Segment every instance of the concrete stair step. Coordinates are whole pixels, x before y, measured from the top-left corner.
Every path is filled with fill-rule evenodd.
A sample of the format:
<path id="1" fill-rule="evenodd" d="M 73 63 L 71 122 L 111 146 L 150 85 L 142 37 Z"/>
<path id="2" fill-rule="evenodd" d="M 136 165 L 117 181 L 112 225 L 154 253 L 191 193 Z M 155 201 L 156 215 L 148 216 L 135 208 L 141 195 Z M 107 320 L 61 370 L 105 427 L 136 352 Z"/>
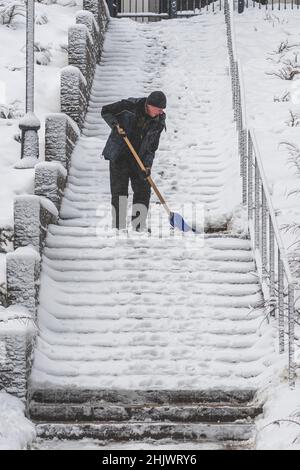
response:
<path id="1" fill-rule="evenodd" d="M 253 450 L 254 444 L 252 440 L 246 441 L 217 441 L 219 442 L 196 440 L 198 441 L 182 441 L 166 439 L 162 439 L 158 441 L 147 439 L 143 441 L 119 441 L 121 442 L 90 439 L 84 439 L 84 441 L 72 440 L 62 440 L 37 438 L 31 445 L 30 450 L 98 450 L 119 450 L 152 450 L 156 451 L 161 450 L 189 450 L 187 451 L 194 450 L 200 451 L 209 450 Z"/>
<path id="2" fill-rule="evenodd" d="M 72 271 L 81 272 L 87 271 L 92 272 L 99 272 L 100 269 L 102 272 L 117 271 L 124 269 L 131 275 L 131 272 L 136 272 L 136 266 L 130 260 L 106 259 L 108 260 L 102 259 L 100 264 L 93 259 L 88 260 L 66 259 L 50 259 L 43 255 L 43 262 L 58 272 L 68 272 Z M 223 263 L 216 261 L 211 261 L 209 264 L 209 268 L 210 272 L 230 273 L 244 273 L 255 272 L 255 266 L 253 261 L 236 261 Z M 170 272 L 170 268 L 172 263 L 172 272 L 176 272 L 176 267 L 174 261 L 166 260 L 163 268 L 152 260 L 151 262 L 147 260 L 147 264 L 141 268 L 139 265 L 139 273 L 152 271 L 150 272 L 158 274 L 162 272 Z M 184 263 L 179 264 L 177 269 L 183 276 L 187 273 L 194 272 L 199 269 L 200 272 L 208 266 L 200 261 L 195 260 L 193 264 L 191 259 L 189 267 Z"/>
<path id="3" fill-rule="evenodd" d="M 46 283 L 50 287 L 57 289 L 58 293 L 57 299 L 61 299 L 61 294 L 71 294 L 74 299 L 78 299 L 85 295 L 89 296 L 97 302 L 100 296 L 108 294 L 120 294 L 125 293 L 137 295 L 146 295 L 150 293 L 162 295 L 162 288 L 164 291 L 164 295 L 168 297 L 172 296 L 174 299 L 174 294 L 172 290 L 174 285 L 174 279 L 164 279 L 158 278 L 152 281 L 138 280 L 134 282 L 130 279 L 123 281 L 119 279 L 117 282 L 110 282 L 109 285 L 102 283 L 86 284 L 68 283 L 62 283 L 58 280 L 55 280 L 50 276 L 42 272 L 41 281 Z M 261 288 L 258 283 L 240 284 L 221 282 L 219 282 L 217 292 L 215 283 L 204 282 L 199 281 L 196 286 L 192 279 L 183 279 L 179 278 L 176 285 L 177 297 L 194 295 L 202 295 L 233 296 L 237 297 L 254 295 L 260 292 Z M 169 291 L 169 294 L 165 293 Z"/>
<path id="4" fill-rule="evenodd" d="M 59 403 L 49 404 L 37 403 L 32 400 L 29 407 L 30 418 L 36 421 L 51 422 L 74 422 L 78 421 L 83 422 L 114 422 L 118 423 L 127 422 L 141 422 L 206 423 L 228 423 L 253 419 L 262 413 L 262 407 L 250 406 L 231 406 L 223 404 L 197 405 L 165 405 L 161 406 L 157 405 L 129 405 L 123 406 L 115 404 L 108 405 L 101 403 Z"/>
<path id="5" fill-rule="evenodd" d="M 105 423 L 101 424 L 91 423 L 80 424 L 76 423 L 69 424 L 59 423 L 54 423 L 38 424 L 36 428 L 38 437 L 45 439 L 53 438 L 62 439 L 82 439 L 86 438 L 107 441 L 123 441 L 151 439 L 160 440 L 164 439 L 202 441 L 243 441 L 252 439 L 254 436 L 254 428 L 253 424 L 228 424 L 184 423 L 153 423 L 135 422 L 133 423 Z"/>
<path id="6" fill-rule="evenodd" d="M 123 269 L 116 271 L 104 271 L 92 273 L 88 271 L 84 271 L 78 272 L 74 271 L 62 273 L 43 262 L 43 271 L 54 281 L 62 283 L 62 290 L 70 284 L 80 284 L 79 288 L 86 289 L 85 285 L 98 286 L 100 282 L 110 282 L 114 287 L 118 283 L 124 281 L 128 275 L 128 271 Z M 258 284 L 257 274 L 252 273 L 222 273 L 214 271 L 207 271 L 204 266 L 203 269 L 199 270 L 195 273 L 187 272 L 172 272 L 172 281 L 190 282 L 197 281 L 201 284 L 206 284 L 210 283 L 219 284 Z M 137 282 L 148 282 L 155 283 L 164 282 L 171 279 L 168 271 L 160 271 L 158 279 L 157 272 L 139 271 L 134 271 L 131 273 L 130 280 L 133 284 Z"/>
<path id="7" fill-rule="evenodd" d="M 210 261 L 228 261 L 249 262 L 253 261 L 253 257 L 252 252 L 244 250 L 234 250 L 226 249 L 218 251 L 216 250 L 211 250 L 207 252 L 204 247 L 204 252 L 201 257 L 202 251 L 200 247 L 196 245 L 186 249 L 184 252 L 178 250 L 179 241 L 175 240 L 173 246 L 168 246 L 167 254 L 164 243 L 159 244 L 160 249 L 156 246 L 150 254 L 149 262 L 158 260 L 162 252 L 173 262 L 181 262 L 183 266 L 187 261 L 190 262 L 195 261 L 199 263 L 204 262 L 207 266 Z M 48 259 L 57 260 L 63 259 L 64 260 L 104 260 L 109 259 L 114 260 L 115 254 L 115 248 L 105 246 L 105 241 L 101 241 L 102 245 L 98 248 L 92 248 L 86 247 L 79 251 L 73 248 L 67 246 L 58 248 L 45 247 L 44 254 Z M 127 253 L 127 260 L 137 260 L 141 265 L 141 256 L 144 258 L 151 246 L 151 237 L 149 240 L 149 246 L 147 246 L 147 240 L 144 236 L 144 248 L 140 248 L 134 247 L 125 241 L 120 247 L 123 251 Z M 198 254 L 197 259 L 194 258 Z M 148 256 L 146 261 L 148 262 Z"/>
<path id="8" fill-rule="evenodd" d="M 229 388 L 213 388 L 193 390 L 153 390 L 101 389 L 91 389 L 82 387 L 77 389 L 69 388 L 56 388 L 50 387 L 44 388 L 30 387 L 29 399 L 39 403 L 75 403 L 79 404 L 97 402 L 104 404 L 135 405 L 177 405 L 210 404 L 214 404 L 218 403 L 236 405 L 248 405 L 256 399 L 256 389 L 250 388 L 241 389 Z"/>

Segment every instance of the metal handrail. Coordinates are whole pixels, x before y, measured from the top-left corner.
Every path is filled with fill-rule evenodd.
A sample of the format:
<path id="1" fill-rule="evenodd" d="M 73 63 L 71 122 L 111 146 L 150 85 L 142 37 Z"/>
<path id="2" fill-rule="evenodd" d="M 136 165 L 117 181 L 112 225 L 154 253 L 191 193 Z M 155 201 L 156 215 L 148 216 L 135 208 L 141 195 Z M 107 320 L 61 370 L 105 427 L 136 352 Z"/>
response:
<path id="1" fill-rule="evenodd" d="M 151 0 L 146 1 L 144 0 L 117 0 L 118 5 L 116 13 L 117 17 L 122 18 L 126 17 L 138 20 L 139 19 L 154 19 L 158 20 L 176 17 L 189 17 L 198 15 L 203 11 L 215 11 L 224 9 L 224 0 L 173 0 L 175 2 L 174 9 L 170 10 L 169 2 L 172 0 L 160 0 L 158 4 L 156 3 L 158 11 L 152 13 L 150 5 Z M 278 10 L 290 8 L 299 10 L 300 5 L 300 0 L 269 0 L 266 4 L 262 4 L 256 1 L 250 0 L 244 0 L 244 5 L 243 10 L 253 8 L 269 10 L 279 9 Z M 238 9 L 238 0 L 230 0 L 231 3 L 234 10 Z"/>
<path id="2" fill-rule="evenodd" d="M 238 58 L 234 23 L 233 18 L 233 4 L 225 0 L 224 11 L 227 30 L 227 38 L 232 84 L 233 108 L 238 134 L 240 162 L 240 169 L 243 191 L 242 196 L 243 204 L 248 207 L 249 231 L 254 250 L 255 259 L 264 297 L 269 309 L 269 313 L 278 317 L 279 341 L 279 352 L 283 353 L 285 349 L 285 336 L 288 336 L 288 359 L 289 381 L 291 386 L 295 386 L 294 337 L 294 322 L 295 310 L 294 299 L 296 282 L 291 272 L 285 248 L 282 240 L 266 178 L 255 130 L 248 127 L 244 84 L 241 64 Z M 288 303 L 283 302 L 286 295 Z"/>

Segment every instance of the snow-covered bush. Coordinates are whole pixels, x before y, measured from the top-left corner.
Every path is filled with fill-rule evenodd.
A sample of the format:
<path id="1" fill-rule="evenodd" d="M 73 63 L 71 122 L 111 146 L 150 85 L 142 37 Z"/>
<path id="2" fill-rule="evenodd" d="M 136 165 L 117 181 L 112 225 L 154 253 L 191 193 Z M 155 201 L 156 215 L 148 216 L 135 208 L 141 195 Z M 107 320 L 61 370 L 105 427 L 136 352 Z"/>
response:
<path id="1" fill-rule="evenodd" d="M 0 305 L 4 307 L 6 307 L 8 306 L 7 301 L 7 292 L 6 285 L 3 283 L 1 283 L 0 286 Z"/>
<path id="2" fill-rule="evenodd" d="M 5 104 L 1 104 L 0 102 L 0 118 L 3 119 L 18 119 L 24 115 L 24 111 L 20 100 L 14 100 L 14 101 L 7 105 Z"/>
<path id="3" fill-rule="evenodd" d="M 290 119 L 285 123 L 290 127 L 299 127 L 300 125 L 300 114 L 294 112 L 290 110 L 289 112 L 290 114 Z"/>
<path id="4" fill-rule="evenodd" d="M 36 24 L 41 25 L 48 23 L 48 17 L 46 13 L 38 13 L 37 15 L 36 13 L 35 22 Z"/>
<path id="5" fill-rule="evenodd" d="M 21 132 L 19 132 L 15 134 L 14 133 L 13 138 L 16 142 L 21 143 L 22 139 L 22 137 Z"/>
<path id="6" fill-rule="evenodd" d="M 281 18 L 272 12 L 267 10 L 266 10 L 264 18 L 265 21 L 267 21 L 272 24 L 273 28 L 275 25 L 287 23 L 289 21 L 285 18 Z"/>
<path id="7" fill-rule="evenodd" d="M 24 2 L 18 0 L 14 1 L 9 0 L 3 1 L 0 1 L 0 24 L 5 25 L 9 27 L 17 27 L 18 24 L 25 24 L 26 20 L 26 8 Z"/>
<path id="8" fill-rule="evenodd" d="M 274 102 L 286 102 L 290 101 L 290 92 L 286 90 L 280 95 L 275 95 L 273 99 Z"/>
<path id="9" fill-rule="evenodd" d="M 0 252 L 5 252 L 5 253 L 12 250 L 13 248 L 12 244 L 13 242 L 13 229 L 10 227 L 0 227 Z"/>
<path id="10" fill-rule="evenodd" d="M 291 64 L 287 64 L 276 72 L 270 72 L 266 74 L 270 75 L 274 75 L 278 77 L 283 80 L 293 80 L 295 76 L 296 75 L 300 73 L 300 64 L 296 66 L 296 67 Z"/>
<path id="11" fill-rule="evenodd" d="M 281 43 L 276 51 L 278 52 L 274 51 L 270 55 L 280 54 L 280 58 L 274 58 L 270 57 L 266 60 L 270 60 L 278 64 L 282 64 L 282 67 L 278 71 L 268 72 L 267 71 L 267 75 L 274 75 L 278 77 L 283 80 L 293 80 L 295 76 L 300 73 L 300 64 L 299 51 L 291 51 L 288 47 L 292 48 L 293 47 L 299 46 L 298 44 L 287 46 L 287 43 Z M 280 50 L 286 50 L 285 53 L 280 52 Z"/>
<path id="12" fill-rule="evenodd" d="M 34 46 L 35 50 L 35 60 L 36 64 L 41 65 L 48 65 L 51 61 L 52 56 L 51 52 L 52 44 L 44 45 L 39 42 L 35 42 Z M 26 51 L 26 46 L 24 45 L 21 49 L 21 51 L 25 53 Z"/>
<path id="13" fill-rule="evenodd" d="M 51 46 L 49 45 L 45 46 L 38 42 L 36 43 L 35 44 L 35 62 L 39 65 L 48 65 L 51 61 L 52 54 L 51 53 Z"/>
<path id="14" fill-rule="evenodd" d="M 284 40 L 286 41 L 281 41 L 279 45 L 277 47 L 273 52 L 272 54 L 277 54 L 281 55 L 284 54 L 292 49 L 296 47 L 300 47 L 300 44 L 298 43 L 290 44 L 288 39 Z"/>
<path id="15" fill-rule="evenodd" d="M 68 45 L 67 43 L 63 43 L 59 45 L 61 46 L 60 47 L 61 51 L 66 52 L 64 53 L 68 53 Z"/>

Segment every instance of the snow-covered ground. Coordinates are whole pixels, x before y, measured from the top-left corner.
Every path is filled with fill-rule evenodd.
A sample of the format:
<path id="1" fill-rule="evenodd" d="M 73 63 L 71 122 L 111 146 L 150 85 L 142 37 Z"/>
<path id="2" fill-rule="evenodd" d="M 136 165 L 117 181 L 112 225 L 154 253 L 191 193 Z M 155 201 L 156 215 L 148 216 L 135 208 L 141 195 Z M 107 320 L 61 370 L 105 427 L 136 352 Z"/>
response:
<path id="1" fill-rule="evenodd" d="M 18 126 L 19 119 L 25 113 L 25 46 L 26 42 L 25 7 L 24 2 L 20 1 L 5 0 L 0 3 L 0 227 L 13 226 L 13 200 L 15 195 L 33 192 L 34 174 L 33 169 L 15 169 L 14 164 L 20 159 L 21 145 L 14 137 L 21 135 Z M 35 112 L 41 122 L 41 128 L 39 132 L 40 142 L 40 159 L 44 159 L 44 128 L 45 116 L 52 112 L 59 112 L 60 108 L 59 90 L 60 72 L 61 68 L 67 65 L 67 55 L 68 27 L 75 23 L 75 12 L 82 8 L 82 0 L 56 0 L 55 4 L 50 0 L 45 0 L 41 2 L 35 2 L 36 13 L 35 41 L 37 49 L 35 57 L 40 64 L 35 65 Z M 0 284 L 5 281 L 4 259 L 5 255 L 0 253 Z M 16 4 L 15 13 L 10 24 L 6 21 L 12 4 Z"/>
<path id="2" fill-rule="evenodd" d="M 300 14 L 300 9 L 272 10 L 249 8 L 242 15 L 234 14 L 234 18 L 238 55 L 241 61 L 245 88 L 248 127 L 255 129 L 266 175 L 285 245 L 290 254 L 296 247 L 295 243 L 299 238 L 299 230 L 291 230 L 287 232 L 284 228 L 288 226 L 300 226 L 300 196 L 299 192 L 300 172 L 300 134 L 299 130 L 300 120 L 300 34 L 299 30 Z M 276 75 L 294 77 L 288 81 Z"/>
<path id="3" fill-rule="evenodd" d="M 24 416 L 24 404 L 18 399 L 4 392 L 0 392 L 0 450 L 26 450 L 26 449 L 36 437 L 35 428 L 33 424 Z"/>

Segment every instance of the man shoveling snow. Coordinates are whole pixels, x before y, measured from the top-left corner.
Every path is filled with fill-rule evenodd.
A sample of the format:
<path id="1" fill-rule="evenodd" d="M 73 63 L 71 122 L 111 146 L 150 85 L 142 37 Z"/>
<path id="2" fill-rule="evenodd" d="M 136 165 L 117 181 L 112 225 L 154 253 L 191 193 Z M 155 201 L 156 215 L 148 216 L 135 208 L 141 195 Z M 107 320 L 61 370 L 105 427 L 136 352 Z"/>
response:
<path id="1" fill-rule="evenodd" d="M 160 138 L 162 130 L 166 128 L 165 123 L 166 115 L 164 111 L 167 102 L 165 94 L 161 91 L 154 91 L 146 98 L 128 98 L 102 107 L 101 115 L 112 130 L 103 151 L 104 158 L 110 161 L 110 180 L 112 200 L 113 220 L 113 227 L 119 229 L 126 228 L 128 192 L 129 179 L 133 190 L 132 226 L 134 230 L 141 231 L 146 230 L 146 221 L 151 193 L 151 187 L 148 179 L 151 174 L 151 169 Z M 139 155 L 145 170 L 141 169 L 134 158 L 125 140 L 127 136 L 134 149 Z"/>

